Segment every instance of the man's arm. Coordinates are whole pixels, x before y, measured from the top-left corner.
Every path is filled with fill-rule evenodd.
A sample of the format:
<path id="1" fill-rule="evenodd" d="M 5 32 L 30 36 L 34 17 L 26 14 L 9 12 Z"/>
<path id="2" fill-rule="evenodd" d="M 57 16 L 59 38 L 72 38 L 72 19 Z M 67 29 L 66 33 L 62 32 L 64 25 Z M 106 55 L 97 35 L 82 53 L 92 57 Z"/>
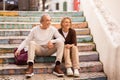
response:
<path id="1" fill-rule="evenodd" d="M 25 46 L 29 44 L 29 43 L 33 38 L 33 33 L 34 35 L 33 31 L 31 31 L 24 41 L 19 45 L 18 50 L 22 50 Z"/>
<path id="2" fill-rule="evenodd" d="M 56 43 L 58 41 L 63 41 L 64 43 L 65 40 L 61 34 L 59 33 L 57 29 L 55 29 L 54 37 L 56 38 L 51 40 L 52 43 Z"/>
<path id="3" fill-rule="evenodd" d="M 15 51 L 15 56 L 18 56 L 19 55 L 21 50 L 28 44 L 29 44 L 29 43 L 33 38 L 33 34 L 34 34 L 32 30 L 27 37 L 19 46 L 16 52 Z"/>

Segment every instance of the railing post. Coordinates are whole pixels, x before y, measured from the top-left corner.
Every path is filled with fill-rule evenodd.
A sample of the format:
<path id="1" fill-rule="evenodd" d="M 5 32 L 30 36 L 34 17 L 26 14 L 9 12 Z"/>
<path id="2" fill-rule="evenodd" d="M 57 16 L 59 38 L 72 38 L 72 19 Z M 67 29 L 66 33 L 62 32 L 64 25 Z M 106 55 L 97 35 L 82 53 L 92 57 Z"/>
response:
<path id="1" fill-rule="evenodd" d="M 5 7 L 5 0 L 3 0 L 3 10 L 5 11 L 6 10 Z"/>

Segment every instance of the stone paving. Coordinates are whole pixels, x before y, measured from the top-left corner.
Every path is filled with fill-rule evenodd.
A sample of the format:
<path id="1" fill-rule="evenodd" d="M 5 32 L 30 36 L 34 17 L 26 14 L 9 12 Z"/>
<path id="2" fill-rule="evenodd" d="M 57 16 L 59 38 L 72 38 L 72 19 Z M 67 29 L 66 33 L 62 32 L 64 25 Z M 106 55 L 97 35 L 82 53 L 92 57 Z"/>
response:
<path id="1" fill-rule="evenodd" d="M 0 80 L 105 80 L 107 79 L 102 77 L 105 76 L 103 73 L 98 73 L 100 74 L 96 73 L 82 73 L 81 72 L 80 77 L 67 77 L 66 75 L 62 77 L 58 77 L 52 74 L 36 74 L 30 78 L 27 78 L 23 75 L 6 75 L 0 76 Z M 99 79 L 98 79 L 95 77 L 99 77 Z"/>

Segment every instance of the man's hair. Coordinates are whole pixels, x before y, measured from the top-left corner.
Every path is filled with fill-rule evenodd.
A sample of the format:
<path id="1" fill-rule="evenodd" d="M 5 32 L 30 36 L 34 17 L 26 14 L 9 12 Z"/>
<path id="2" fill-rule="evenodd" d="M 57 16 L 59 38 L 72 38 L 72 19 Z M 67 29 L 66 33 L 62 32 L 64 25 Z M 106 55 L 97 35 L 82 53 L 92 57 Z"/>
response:
<path id="1" fill-rule="evenodd" d="M 50 18 L 50 15 L 48 14 L 43 14 L 41 17 L 40 21 L 41 23 L 44 19 L 44 17 L 49 16 Z"/>

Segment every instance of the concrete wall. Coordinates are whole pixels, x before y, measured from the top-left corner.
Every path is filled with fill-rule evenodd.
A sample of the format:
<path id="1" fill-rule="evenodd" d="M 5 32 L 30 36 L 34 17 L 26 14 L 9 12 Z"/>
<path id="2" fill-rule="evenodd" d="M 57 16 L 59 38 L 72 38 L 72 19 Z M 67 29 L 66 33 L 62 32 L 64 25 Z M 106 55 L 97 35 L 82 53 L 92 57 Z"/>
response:
<path id="1" fill-rule="evenodd" d="M 103 0 L 103 2 L 107 9 L 109 10 L 113 17 L 115 17 L 115 18 L 119 23 L 120 25 L 120 0 Z"/>
<path id="2" fill-rule="evenodd" d="M 98 8 L 100 7 L 95 5 L 95 1 L 97 1 L 99 2 L 97 3 L 98 5 L 101 3 L 99 3 L 100 0 L 99 1 L 97 0 L 81 0 L 81 2 L 82 10 L 84 11 L 84 15 L 86 16 L 88 23 L 89 27 L 91 30 L 92 36 L 93 34 L 94 42 L 96 43 L 97 51 L 98 51 L 100 56 L 100 60 L 103 64 L 104 71 L 106 74 L 108 78 L 108 80 L 120 80 L 120 48 L 119 44 L 115 44 L 118 42 L 114 42 L 116 41 L 113 39 L 115 37 L 110 34 L 114 32 L 111 31 L 110 33 L 109 26 L 111 25 L 108 25 L 104 17 L 102 16 L 105 16 L 101 13 L 100 12 Z M 103 2 L 106 0 L 102 0 Z M 109 2 L 111 1 L 113 0 L 109 0 Z M 113 12 L 112 15 L 113 17 Z M 115 13 L 114 14 L 115 16 Z"/>

